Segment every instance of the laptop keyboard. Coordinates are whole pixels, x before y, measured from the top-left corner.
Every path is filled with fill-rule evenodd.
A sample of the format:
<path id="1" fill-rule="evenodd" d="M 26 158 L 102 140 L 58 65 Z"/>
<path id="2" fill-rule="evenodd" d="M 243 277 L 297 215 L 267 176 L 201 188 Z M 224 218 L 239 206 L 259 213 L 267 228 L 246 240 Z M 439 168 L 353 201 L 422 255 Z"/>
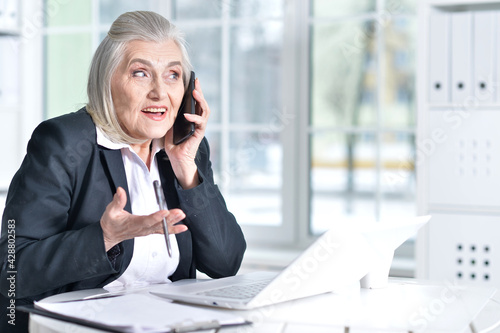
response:
<path id="1" fill-rule="evenodd" d="M 198 293 L 198 295 L 221 297 L 239 299 L 244 299 L 251 298 L 258 294 L 262 290 L 269 284 L 270 280 L 266 280 L 247 284 L 237 285 L 233 285 L 226 287 L 211 290 Z"/>

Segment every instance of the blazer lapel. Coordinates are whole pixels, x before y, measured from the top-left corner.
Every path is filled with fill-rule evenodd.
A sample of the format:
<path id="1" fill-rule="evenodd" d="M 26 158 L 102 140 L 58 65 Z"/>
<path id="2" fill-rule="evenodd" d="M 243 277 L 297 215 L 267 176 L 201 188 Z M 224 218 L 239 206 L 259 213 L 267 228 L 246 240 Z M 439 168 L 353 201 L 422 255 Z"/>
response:
<path id="1" fill-rule="evenodd" d="M 156 155 L 158 166 L 160 173 L 160 178 L 166 202 L 169 209 L 175 208 L 179 208 L 179 201 L 175 187 L 175 175 L 171 166 L 171 164 L 164 150 L 162 148 Z"/>
<path id="2" fill-rule="evenodd" d="M 131 205 L 125 170 L 122 159 L 121 152 L 120 150 L 112 150 L 101 147 L 100 154 L 101 161 L 112 191 L 115 193 L 118 187 L 122 187 L 126 191 L 127 197 L 127 202 L 124 209 L 131 213 Z M 117 270 L 117 274 L 110 275 L 102 285 L 105 285 L 117 279 L 126 269 L 130 263 L 133 255 L 134 243 L 134 239 L 130 239 L 124 241 L 118 245 L 122 254 L 117 257 L 115 267 Z"/>
<path id="3" fill-rule="evenodd" d="M 127 194 L 127 202 L 125 208 L 125 210 L 131 213 L 131 208 L 130 199 L 126 175 L 122 159 L 121 150 L 113 150 L 102 148 L 100 152 L 101 158 L 103 161 L 103 165 L 113 193 L 115 193 L 117 188 L 120 187 L 124 188 Z"/>
<path id="4" fill-rule="evenodd" d="M 171 166 L 171 164 L 164 150 L 160 150 L 156 155 L 160 176 L 160 178 L 166 201 L 169 209 L 176 208 L 180 208 L 179 200 L 175 186 L 175 175 Z M 194 266 L 192 263 L 193 258 L 191 233 L 189 229 L 188 230 L 179 234 L 176 234 L 176 238 L 180 253 L 180 259 L 179 264 L 175 272 L 169 277 L 173 281 L 188 277 L 194 278 L 196 273 Z M 189 227 L 187 220 L 182 221 Z"/>

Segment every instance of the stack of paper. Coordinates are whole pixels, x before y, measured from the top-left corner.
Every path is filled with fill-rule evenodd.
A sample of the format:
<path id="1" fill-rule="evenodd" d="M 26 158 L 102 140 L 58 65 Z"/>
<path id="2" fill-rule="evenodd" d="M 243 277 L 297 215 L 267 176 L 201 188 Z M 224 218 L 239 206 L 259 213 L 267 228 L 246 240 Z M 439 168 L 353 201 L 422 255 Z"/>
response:
<path id="1" fill-rule="evenodd" d="M 226 326 L 246 324 L 245 319 L 225 312 L 194 307 L 173 303 L 148 294 L 129 294 L 122 296 L 98 299 L 54 303 L 36 302 L 35 309 L 45 311 L 57 318 L 78 324 L 120 332 L 182 332 L 206 329 L 211 329 Z"/>

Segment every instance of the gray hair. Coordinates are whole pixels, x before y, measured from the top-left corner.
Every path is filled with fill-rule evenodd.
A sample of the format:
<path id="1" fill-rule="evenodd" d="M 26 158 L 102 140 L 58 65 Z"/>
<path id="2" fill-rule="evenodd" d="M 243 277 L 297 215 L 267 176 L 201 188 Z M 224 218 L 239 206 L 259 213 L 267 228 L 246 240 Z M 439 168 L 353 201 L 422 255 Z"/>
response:
<path id="1" fill-rule="evenodd" d="M 124 52 L 128 43 L 134 40 L 161 42 L 168 40 L 174 41 L 180 49 L 182 55 L 181 64 L 183 71 L 183 80 L 186 90 L 189 79 L 189 75 L 192 69 L 188 54 L 184 36 L 176 26 L 172 24 L 164 17 L 156 13 L 148 11 L 136 11 L 122 14 L 114 21 L 107 35 L 97 48 L 91 63 L 87 88 L 88 99 L 87 110 L 96 124 L 111 141 L 123 143 L 141 143 L 137 139 L 133 138 L 124 131 L 119 123 L 113 103 L 111 92 L 111 80 L 118 66 L 123 59 Z"/>

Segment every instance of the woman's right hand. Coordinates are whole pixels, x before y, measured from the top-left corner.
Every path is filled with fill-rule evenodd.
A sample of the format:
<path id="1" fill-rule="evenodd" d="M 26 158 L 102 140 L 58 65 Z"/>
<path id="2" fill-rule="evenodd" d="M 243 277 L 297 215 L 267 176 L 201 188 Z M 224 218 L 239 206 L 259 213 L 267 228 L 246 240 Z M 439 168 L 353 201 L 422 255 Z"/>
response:
<path id="1" fill-rule="evenodd" d="M 111 203 L 107 207 L 101 218 L 100 222 L 103 233 L 106 252 L 117 244 L 125 240 L 147 235 L 152 234 L 163 234 L 162 220 L 165 216 L 167 222 L 169 234 L 175 234 L 183 232 L 187 230 L 187 226 L 182 224 L 174 225 L 185 218 L 185 214 L 180 209 L 162 210 L 152 214 L 144 216 L 134 215 L 124 210 L 127 200 L 126 192 L 123 188 L 119 187 L 116 192 Z"/>

